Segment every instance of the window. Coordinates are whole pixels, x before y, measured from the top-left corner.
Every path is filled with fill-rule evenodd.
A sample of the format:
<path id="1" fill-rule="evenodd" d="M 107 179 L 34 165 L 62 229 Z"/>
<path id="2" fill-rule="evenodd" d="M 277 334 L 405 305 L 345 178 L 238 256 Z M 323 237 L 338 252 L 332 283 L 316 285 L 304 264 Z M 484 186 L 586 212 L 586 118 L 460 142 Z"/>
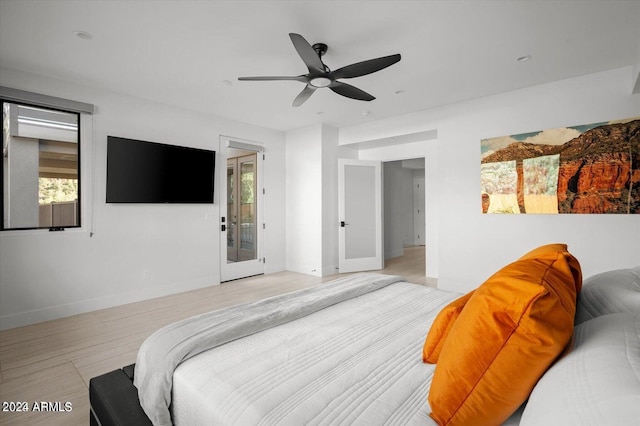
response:
<path id="1" fill-rule="evenodd" d="M 3 124 L 1 176 L 3 193 L 1 214 L 2 214 L 1 230 L 32 229 L 60 229 L 70 227 L 79 227 L 81 223 L 80 212 L 81 193 L 80 170 L 80 113 L 73 112 L 2 99 Z"/>

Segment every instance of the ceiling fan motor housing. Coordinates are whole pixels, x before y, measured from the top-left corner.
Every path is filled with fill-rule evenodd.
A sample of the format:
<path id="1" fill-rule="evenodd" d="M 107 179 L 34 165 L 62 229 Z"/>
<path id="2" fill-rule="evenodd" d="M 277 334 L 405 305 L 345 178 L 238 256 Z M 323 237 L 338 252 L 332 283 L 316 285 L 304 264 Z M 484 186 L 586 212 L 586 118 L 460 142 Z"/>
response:
<path id="1" fill-rule="evenodd" d="M 318 88 L 328 87 L 333 81 L 332 79 L 327 76 L 317 76 L 319 77 L 314 77 L 309 80 L 309 84 L 310 84 L 315 87 Z"/>

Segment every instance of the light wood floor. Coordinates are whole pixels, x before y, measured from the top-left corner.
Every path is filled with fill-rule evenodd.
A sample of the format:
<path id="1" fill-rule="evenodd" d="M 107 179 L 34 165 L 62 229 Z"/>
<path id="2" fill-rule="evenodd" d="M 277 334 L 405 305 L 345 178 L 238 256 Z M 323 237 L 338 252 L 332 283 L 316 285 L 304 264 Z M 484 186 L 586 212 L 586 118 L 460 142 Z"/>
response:
<path id="1" fill-rule="evenodd" d="M 89 419 L 88 383 L 91 378 L 135 362 L 138 349 L 145 338 L 160 327 L 187 317 L 219 308 L 255 300 L 302 288 L 319 285 L 339 276 L 319 277 L 290 272 L 283 272 L 244 279 L 183 293 L 97 311 L 0 332 L 0 399 L 4 406 L 0 414 L 0 426 L 15 425 L 88 425 Z M 425 277 L 425 247 L 407 247 L 404 256 L 386 261 L 383 273 L 401 275 L 411 282 L 426 285 L 436 285 Z M 72 410 L 65 412 L 32 412 L 34 402 L 64 403 L 71 402 Z M 30 412 L 5 412 L 5 402 L 27 402 Z"/>

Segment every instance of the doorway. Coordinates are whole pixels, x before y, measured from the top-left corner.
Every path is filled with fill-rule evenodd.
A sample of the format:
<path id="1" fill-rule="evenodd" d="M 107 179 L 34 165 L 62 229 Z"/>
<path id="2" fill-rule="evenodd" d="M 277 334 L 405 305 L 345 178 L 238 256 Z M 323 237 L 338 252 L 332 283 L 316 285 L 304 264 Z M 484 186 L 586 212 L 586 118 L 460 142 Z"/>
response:
<path id="1" fill-rule="evenodd" d="M 339 269 L 340 273 L 370 270 L 378 270 L 391 267 L 399 270 L 398 275 L 410 274 L 412 282 L 426 284 L 426 222 L 425 157 L 405 160 L 383 162 L 376 160 L 338 159 L 339 244 Z M 374 179 L 377 175 L 383 179 Z"/>
<path id="2" fill-rule="evenodd" d="M 411 275 L 412 282 L 426 283 L 426 259 L 425 240 L 426 226 L 425 203 L 425 158 L 414 158 L 402 160 L 383 162 L 383 168 L 384 182 L 383 186 L 384 224 L 384 262 L 385 268 L 403 268 L 405 274 Z"/>
<path id="3" fill-rule="evenodd" d="M 247 277 L 264 273 L 264 267 L 262 251 L 263 229 L 263 199 L 262 146 L 255 144 L 234 140 L 227 138 L 221 138 L 221 162 L 224 166 L 221 175 L 220 195 L 219 199 L 221 220 L 220 227 L 221 232 L 220 263 L 221 282 Z"/>

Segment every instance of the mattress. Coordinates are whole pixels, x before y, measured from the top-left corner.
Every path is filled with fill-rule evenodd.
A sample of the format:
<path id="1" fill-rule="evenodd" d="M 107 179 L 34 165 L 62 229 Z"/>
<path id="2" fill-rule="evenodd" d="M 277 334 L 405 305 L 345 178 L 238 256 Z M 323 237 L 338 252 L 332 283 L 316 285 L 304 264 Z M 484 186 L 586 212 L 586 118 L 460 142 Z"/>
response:
<path id="1" fill-rule="evenodd" d="M 355 424 L 424 425 L 435 424 L 428 415 L 427 393 L 435 366 L 422 363 L 421 352 L 425 337 L 433 320 L 441 308 L 460 295 L 401 281 L 372 292 L 334 305 L 304 317 L 225 344 L 197 355 L 183 362 L 174 370 L 172 394 L 172 417 L 175 425 L 324 425 Z"/>

